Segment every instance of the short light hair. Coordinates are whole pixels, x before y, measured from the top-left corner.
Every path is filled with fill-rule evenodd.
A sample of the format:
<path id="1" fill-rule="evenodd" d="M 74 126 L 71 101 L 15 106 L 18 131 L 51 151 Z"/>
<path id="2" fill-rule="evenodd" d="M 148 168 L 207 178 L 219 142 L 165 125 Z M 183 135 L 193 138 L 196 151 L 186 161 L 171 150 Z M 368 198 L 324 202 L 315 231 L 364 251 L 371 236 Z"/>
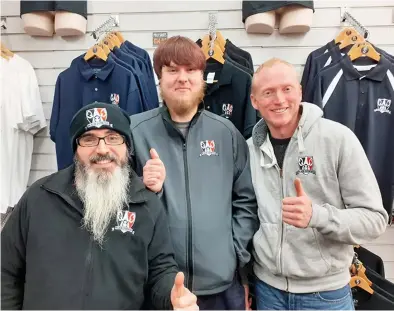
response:
<path id="1" fill-rule="evenodd" d="M 288 62 L 279 58 L 271 58 L 260 65 L 254 74 L 252 81 L 251 89 L 251 93 L 255 93 L 253 92 L 256 91 L 256 82 L 258 74 L 265 68 L 270 68 L 277 64 L 283 64 L 295 70 L 294 66 Z"/>

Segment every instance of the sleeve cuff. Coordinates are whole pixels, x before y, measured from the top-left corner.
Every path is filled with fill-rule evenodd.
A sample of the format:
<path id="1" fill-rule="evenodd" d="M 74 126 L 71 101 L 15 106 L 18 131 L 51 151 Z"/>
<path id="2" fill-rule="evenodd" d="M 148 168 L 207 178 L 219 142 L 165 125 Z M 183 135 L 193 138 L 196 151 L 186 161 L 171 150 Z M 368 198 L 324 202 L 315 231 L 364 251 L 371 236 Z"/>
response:
<path id="1" fill-rule="evenodd" d="M 324 207 L 320 205 L 316 204 L 312 204 L 312 216 L 310 221 L 308 227 L 314 228 L 318 228 L 323 226 L 324 222 L 326 222 L 329 216 L 328 210 Z"/>

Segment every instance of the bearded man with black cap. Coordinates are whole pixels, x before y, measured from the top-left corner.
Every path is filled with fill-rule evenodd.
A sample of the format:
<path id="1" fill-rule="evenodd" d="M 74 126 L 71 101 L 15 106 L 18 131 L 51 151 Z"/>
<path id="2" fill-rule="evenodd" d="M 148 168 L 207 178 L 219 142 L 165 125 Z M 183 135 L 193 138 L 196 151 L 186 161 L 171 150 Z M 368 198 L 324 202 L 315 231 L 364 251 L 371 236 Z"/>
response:
<path id="1" fill-rule="evenodd" d="M 163 206 L 155 194 L 147 190 L 130 165 L 128 150 L 131 145 L 130 122 L 128 115 L 117 106 L 97 102 L 84 107 L 75 114 L 70 126 L 70 137 L 75 156 L 75 163 L 69 167 L 37 181 L 28 189 L 12 212 L 1 233 L 1 304 L 3 309 L 141 309 L 145 299 L 157 309 L 198 310 L 196 296 L 183 286 L 184 276 L 178 270 L 174 257 Z"/>

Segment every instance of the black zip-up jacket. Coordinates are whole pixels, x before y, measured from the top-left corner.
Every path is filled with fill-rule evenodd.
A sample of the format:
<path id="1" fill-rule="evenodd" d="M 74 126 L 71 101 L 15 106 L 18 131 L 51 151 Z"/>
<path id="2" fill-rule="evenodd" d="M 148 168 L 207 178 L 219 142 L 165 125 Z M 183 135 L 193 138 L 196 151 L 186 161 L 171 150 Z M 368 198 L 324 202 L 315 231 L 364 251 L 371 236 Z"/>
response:
<path id="1" fill-rule="evenodd" d="M 7 221 L 1 234 L 1 309 L 126 309 L 135 310 L 143 307 L 144 299 L 149 302 L 149 306 L 158 309 L 171 309 L 170 293 L 178 270 L 175 261 L 164 209 L 160 201 L 155 194 L 147 190 L 133 171 L 131 178 L 131 185 L 129 193 L 129 204 L 110 225 L 102 248 L 91 239 L 91 235 L 82 227 L 83 207 L 77 195 L 73 184 L 74 165 L 36 182 L 26 191 Z"/>

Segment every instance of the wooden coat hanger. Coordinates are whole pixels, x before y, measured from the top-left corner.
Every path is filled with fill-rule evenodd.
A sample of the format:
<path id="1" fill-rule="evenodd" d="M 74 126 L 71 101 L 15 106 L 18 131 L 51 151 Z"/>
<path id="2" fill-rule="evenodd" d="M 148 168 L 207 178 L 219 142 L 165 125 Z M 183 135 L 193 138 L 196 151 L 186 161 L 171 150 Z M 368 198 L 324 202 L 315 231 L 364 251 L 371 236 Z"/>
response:
<path id="1" fill-rule="evenodd" d="M 101 47 L 107 56 L 111 53 L 111 51 L 107 45 L 106 45 L 102 42 L 101 42 L 97 45 L 100 47 Z"/>
<path id="2" fill-rule="evenodd" d="M 120 41 L 116 35 L 111 33 L 112 34 L 110 34 L 106 37 L 108 38 L 113 42 L 115 46 L 119 48 L 121 46 L 121 42 Z"/>
<path id="3" fill-rule="evenodd" d="M 224 64 L 225 60 L 224 59 L 224 51 L 220 48 L 219 44 L 215 43 L 214 42 L 212 50 L 213 54 L 211 56 L 210 53 L 210 39 L 209 35 L 207 35 L 203 37 L 201 45 L 202 45 L 201 48 L 205 56 L 206 60 L 211 59 L 213 59 L 222 64 Z"/>
<path id="4" fill-rule="evenodd" d="M 220 31 L 216 31 L 216 36 L 215 43 L 218 43 L 219 46 L 223 52 L 225 52 L 226 40 L 223 36 Z"/>
<path id="5" fill-rule="evenodd" d="M 8 60 L 9 59 L 13 57 L 14 53 L 10 50 L 1 42 L 0 41 L 1 51 L 1 56 L 6 59 Z"/>
<path id="6" fill-rule="evenodd" d="M 361 43 L 365 42 L 365 41 L 364 37 L 359 34 L 354 34 L 356 35 L 346 37 L 340 44 L 339 47 L 341 50 L 350 45 L 355 45 L 353 44 Z"/>
<path id="7" fill-rule="evenodd" d="M 101 59 L 105 61 L 107 61 L 108 58 L 107 55 L 104 50 L 100 46 L 96 44 L 88 50 L 84 57 L 85 61 L 87 61 L 95 57 Z"/>
<path id="8" fill-rule="evenodd" d="M 341 31 L 336 37 L 335 40 L 335 44 L 337 44 L 341 42 L 347 38 L 355 35 L 360 35 L 355 29 L 350 27 L 347 27 Z"/>
<path id="9" fill-rule="evenodd" d="M 374 291 L 367 282 L 366 280 L 361 277 L 356 275 L 357 276 L 352 276 L 349 284 L 351 288 L 358 287 L 371 294 L 375 293 L 374 292 Z"/>
<path id="10" fill-rule="evenodd" d="M 381 56 L 369 42 L 362 42 L 364 43 L 360 43 L 353 45 L 353 47 L 349 50 L 348 54 L 352 62 L 353 61 L 361 57 L 368 57 L 378 62 L 380 61 Z"/>
<path id="11" fill-rule="evenodd" d="M 364 279 L 368 284 L 370 286 L 373 284 L 368 278 L 366 275 L 366 269 L 364 265 L 358 260 L 357 261 L 357 262 L 353 264 L 352 263 L 351 269 L 350 269 L 353 276 L 358 276 Z"/>
<path id="12" fill-rule="evenodd" d="M 110 51 L 112 51 L 116 46 L 113 40 L 111 40 L 111 38 L 106 37 L 99 43 L 101 43 L 109 48 Z"/>
<path id="13" fill-rule="evenodd" d="M 121 33 L 122 32 L 117 31 L 115 32 L 114 33 L 114 34 L 119 40 L 121 44 L 124 42 L 125 42 L 125 40 Z"/>

